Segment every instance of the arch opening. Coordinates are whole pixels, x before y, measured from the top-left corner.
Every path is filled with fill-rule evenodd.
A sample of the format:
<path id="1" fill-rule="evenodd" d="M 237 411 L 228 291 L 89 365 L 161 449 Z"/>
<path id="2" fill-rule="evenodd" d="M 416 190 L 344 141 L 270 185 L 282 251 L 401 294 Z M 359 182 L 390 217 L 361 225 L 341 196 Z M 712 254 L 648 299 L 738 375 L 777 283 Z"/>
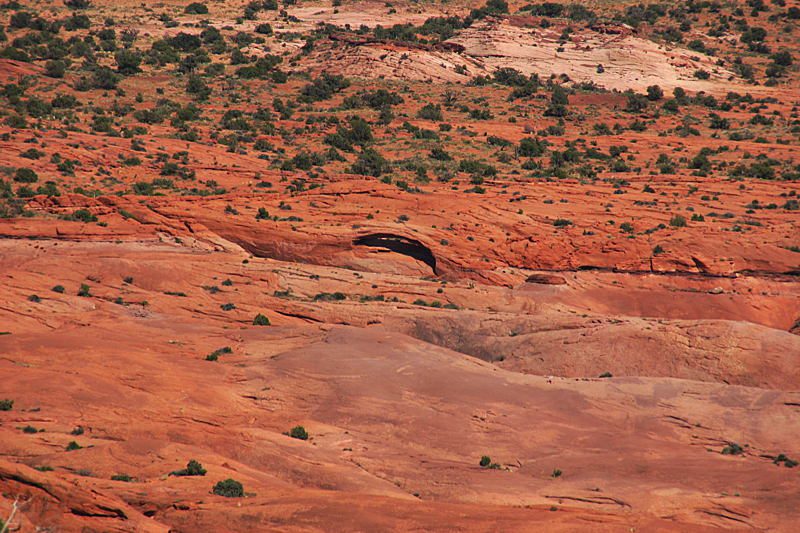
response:
<path id="1" fill-rule="evenodd" d="M 382 248 L 410 257 L 423 263 L 430 267 L 434 275 L 437 275 L 436 264 L 436 258 L 430 249 L 418 241 L 394 234 L 386 233 L 375 233 L 356 238 L 353 243 L 356 246 L 365 246 L 377 248 Z"/>

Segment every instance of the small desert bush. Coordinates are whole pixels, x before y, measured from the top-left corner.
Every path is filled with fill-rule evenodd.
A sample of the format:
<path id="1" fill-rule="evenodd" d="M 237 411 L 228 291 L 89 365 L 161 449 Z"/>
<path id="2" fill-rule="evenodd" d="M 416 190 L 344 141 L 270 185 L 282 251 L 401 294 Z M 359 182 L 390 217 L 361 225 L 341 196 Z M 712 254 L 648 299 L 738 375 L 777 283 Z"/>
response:
<path id="1" fill-rule="evenodd" d="M 179 470 L 173 471 L 168 475 L 181 476 L 206 476 L 207 470 L 203 468 L 201 463 L 193 459 L 188 462 L 188 463 L 186 468 Z"/>
<path id="2" fill-rule="evenodd" d="M 243 497 L 244 493 L 243 484 L 230 478 L 224 481 L 220 481 L 213 487 L 213 493 L 219 495 L 226 497 Z"/>

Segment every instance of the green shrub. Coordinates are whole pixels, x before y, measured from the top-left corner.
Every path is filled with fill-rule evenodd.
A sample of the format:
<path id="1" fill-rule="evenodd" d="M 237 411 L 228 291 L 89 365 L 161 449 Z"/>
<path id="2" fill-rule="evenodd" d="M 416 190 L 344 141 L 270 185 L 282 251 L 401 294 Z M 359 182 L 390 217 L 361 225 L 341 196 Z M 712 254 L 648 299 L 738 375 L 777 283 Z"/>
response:
<path id="1" fill-rule="evenodd" d="M 186 468 L 179 470 L 170 472 L 169 476 L 170 475 L 179 476 L 206 476 L 207 470 L 202 468 L 202 464 L 196 460 L 192 459 L 188 463 Z"/>
<path id="2" fill-rule="evenodd" d="M 468 117 L 477 120 L 489 120 L 494 117 L 489 109 L 478 110 L 480 109 L 473 109 L 468 111 Z"/>
<path id="3" fill-rule="evenodd" d="M 34 171 L 28 168 L 19 168 L 16 172 L 14 177 L 14 181 L 20 183 L 34 183 L 38 181 L 38 174 Z"/>
<path id="4" fill-rule="evenodd" d="M 404 103 L 404 99 L 395 92 L 390 92 L 385 89 L 379 89 L 371 93 L 366 93 L 361 96 L 362 101 L 368 106 L 376 110 L 395 105 L 398 105 Z"/>
<path id="5" fill-rule="evenodd" d="M 563 105 L 565 106 L 569 104 L 569 100 L 567 91 L 559 85 L 555 85 L 552 92 L 551 97 L 551 103 L 557 105 Z"/>
<path id="6" fill-rule="evenodd" d="M 127 482 L 131 482 L 133 480 L 129 475 L 123 474 L 119 474 L 117 475 L 113 475 L 111 476 L 111 480 Z"/>
<path id="7" fill-rule="evenodd" d="M 40 302 L 40 298 L 38 295 L 34 294 L 33 294 L 28 297 L 28 301 L 35 302 L 33 303 L 38 303 Z"/>
<path id="8" fill-rule="evenodd" d="M 97 216 L 92 214 L 88 209 L 82 208 L 84 209 L 79 209 L 73 212 L 72 215 L 75 219 L 84 222 L 84 223 L 97 222 L 98 220 Z"/>
<path id="9" fill-rule="evenodd" d="M 50 290 L 57 293 L 65 293 L 65 287 L 62 285 L 56 285 Z"/>
<path id="10" fill-rule="evenodd" d="M 573 224 L 571 220 L 558 218 L 552 224 L 556 227 L 563 228 Z"/>
<path id="11" fill-rule="evenodd" d="M 253 321 L 253 325 L 256 326 L 271 326 L 269 318 L 264 315 L 259 313 L 255 317 Z"/>
<path id="12" fill-rule="evenodd" d="M 51 60 L 46 63 L 45 68 L 45 75 L 49 77 L 56 78 L 61 78 L 65 75 L 66 69 L 66 62 L 59 60 Z"/>
<path id="13" fill-rule="evenodd" d="M 74 170 L 76 163 L 80 163 L 78 161 L 69 159 L 65 159 L 57 164 L 57 169 L 66 175 L 74 175 Z"/>
<path id="14" fill-rule="evenodd" d="M 32 198 L 36 195 L 36 191 L 34 191 L 31 187 L 25 186 L 20 186 L 17 191 L 17 196 L 20 198 Z"/>
<path id="15" fill-rule="evenodd" d="M 194 94 L 197 100 L 204 101 L 210 97 L 212 90 L 202 79 L 196 76 L 189 76 L 186 87 L 187 93 Z"/>
<path id="16" fill-rule="evenodd" d="M 309 103 L 317 102 L 329 99 L 335 94 L 345 89 L 350 86 L 350 81 L 340 75 L 333 75 L 323 72 L 322 76 L 313 81 L 313 83 L 306 85 L 301 91 L 301 95 L 298 99 L 300 102 Z"/>
<path id="17" fill-rule="evenodd" d="M 781 453 L 773 460 L 774 464 L 779 465 L 782 461 L 785 467 L 792 468 L 798 465 L 798 461 L 792 460 L 785 455 Z"/>
<path id="18" fill-rule="evenodd" d="M 774 61 L 775 65 L 783 67 L 789 66 L 793 63 L 793 59 L 789 51 L 784 50 L 784 51 L 779 52 L 771 55 L 770 58 Z"/>
<path id="19" fill-rule="evenodd" d="M 544 154 L 548 143 L 537 138 L 523 138 L 520 142 L 520 146 L 518 152 L 519 156 L 530 157 L 539 157 Z"/>
<path id="20" fill-rule="evenodd" d="M 193 2 L 187 6 L 184 11 L 185 14 L 195 14 L 200 15 L 209 13 L 207 6 L 205 4 L 197 2 Z"/>
<path id="21" fill-rule="evenodd" d="M 442 147 L 437 146 L 432 149 L 429 157 L 436 160 L 441 161 L 450 161 L 453 159 L 451 155 L 446 152 Z"/>
<path id="22" fill-rule="evenodd" d="M 289 431 L 289 436 L 293 438 L 302 440 L 306 440 L 310 437 L 303 426 L 295 426 Z"/>
<path id="23" fill-rule="evenodd" d="M 154 187 L 152 183 L 146 182 L 137 182 L 132 185 L 132 190 L 134 194 L 139 195 L 144 195 L 149 196 L 153 195 Z"/>
<path id="24" fill-rule="evenodd" d="M 360 153 L 358 158 L 349 171 L 354 174 L 362 174 L 377 177 L 384 173 L 390 171 L 390 164 L 382 155 L 372 148 L 367 148 Z"/>
<path id="25" fill-rule="evenodd" d="M 598 135 L 613 135 L 613 132 L 609 126 L 605 123 L 598 123 L 593 125 L 594 132 Z"/>
<path id="26" fill-rule="evenodd" d="M 268 36 L 273 34 L 273 30 L 270 24 L 266 23 L 263 23 L 256 26 L 254 31 L 259 34 L 268 35 Z"/>
<path id="27" fill-rule="evenodd" d="M 327 134 L 323 140 L 324 143 L 332 146 L 331 150 L 335 150 L 337 148 L 341 150 L 352 152 L 353 148 L 352 143 L 341 133 L 335 133 Z M 332 152 L 329 152 L 329 159 L 334 160 L 344 160 L 337 158 L 335 159 L 331 157 Z"/>
<path id="28" fill-rule="evenodd" d="M 104 67 L 96 68 L 89 82 L 91 87 L 97 89 L 109 90 L 116 89 L 119 79 L 118 75 L 108 67 Z"/>
<path id="29" fill-rule="evenodd" d="M 9 24 L 11 28 L 20 28 L 18 29 L 29 27 L 33 22 L 33 17 L 32 13 L 25 11 L 18 11 L 12 15 L 9 20 Z"/>
<path id="30" fill-rule="evenodd" d="M 77 450 L 83 448 L 76 441 L 72 441 L 70 442 L 69 442 L 66 448 L 67 451 Z"/>
<path id="31" fill-rule="evenodd" d="M 331 293 L 323 292 L 315 295 L 313 298 L 314 301 L 339 301 L 344 300 L 348 297 L 344 293 L 340 292 Z"/>
<path id="32" fill-rule="evenodd" d="M 489 177 L 497 175 L 497 170 L 493 165 L 489 165 L 476 160 L 463 160 L 459 162 L 458 172 L 464 172 L 475 175 L 480 175 L 484 177 Z"/>
<path id="33" fill-rule="evenodd" d="M 479 463 L 480 466 L 485 468 L 487 467 L 491 464 L 491 460 L 489 456 L 487 456 L 483 455 Z"/>
<path id="34" fill-rule="evenodd" d="M 721 453 L 724 455 L 738 455 L 743 453 L 743 448 L 736 443 L 730 442 L 727 446 L 722 449 Z"/>
<path id="35" fill-rule="evenodd" d="M 84 284 L 81 284 L 80 288 L 77 294 L 79 296 L 85 297 L 89 297 L 91 296 L 90 292 L 90 288 L 88 284 L 82 283 Z"/>
<path id="36" fill-rule="evenodd" d="M 663 98 L 663 90 L 657 85 L 647 86 L 647 99 L 651 101 L 657 101 Z"/>
<path id="37" fill-rule="evenodd" d="M 243 497 L 244 493 L 243 484 L 230 478 L 224 481 L 220 481 L 213 487 L 213 493 L 219 495 L 230 498 L 235 497 Z"/>
<path id="38" fill-rule="evenodd" d="M 92 6 L 91 0 L 64 0 L 63 2 L 65 6 L 66 6 L 70 9 L 75 10 L 87 9 Z"/>
<path id="39" fill-rule="evenodd" d="M 443 119 L 441 108 L 439 104 L 435 105 L 430 103 L 420 109 L 416 116 L 419 118 L 437 121 L 442 121 Z"/>
<path id="40" fill-rule="evenodd" d="M 686 218 L 681 215 L 675 215 L 675 216 L 671 218 L 669 222 L 670 226 L 677 227 L 686 227 L 687 225 Z"/>
<path id="41" fill-rule="evenodd" d="M 625 92 L 627 96 L 627 101 L 625 106 L 624 111 L 631 113 L 638 113 L 643 111 L 647 109 L 649 100 L 646 96 L 637 94 L 630 89 Z"/>
<path id="42" fill-rule="evenodd" d="M 493 81 L 502 85 L 513 87 L 523 87 L 532 82 L 526 76 L 517 70 L 509 67 L 504 67 L 496 70 L 493 74 Z M 537 77 L 533 79 L 538 81 Z"/>
<path id="43" fill-rule="evenodd" d="M 731 125 L 729 120 L 721 117 L 715 113 L 712 113 L 708 116 L 711 118 L 709 127 L 712 129 L 729 130 Z"/>
<path id="44" fill-rule="evenodd" d="M 17 48 L 13 46 L 7 46 L 0 51 L 0 58 L 9 59 L 24 62 L 30 62 L 30 56 L 23 50 Z"/>
<path id="45" fill-rule="evenodd" d="M 12 400 L 5 398 L 7 399 L 1 400 L 0 401 L 0 411 L 9 411 L 13 408 L 14 400 Z"/>
<path id="46" fill-rule="evenodd" d="M 229 347 L 225 347 L 216 350 L 207 356 L 206 357 L 206 361 L 217 361 L 220 354 L 231 354 L 233 350 Z"/>
<path id="47" fill-rule="evenodd" d="M 45 185 L 37 188 L 36 194 L 42 195 L 46 195 L 49 197 L 60 196 L 60 192 L 53 181 L 48 181 Z"/>

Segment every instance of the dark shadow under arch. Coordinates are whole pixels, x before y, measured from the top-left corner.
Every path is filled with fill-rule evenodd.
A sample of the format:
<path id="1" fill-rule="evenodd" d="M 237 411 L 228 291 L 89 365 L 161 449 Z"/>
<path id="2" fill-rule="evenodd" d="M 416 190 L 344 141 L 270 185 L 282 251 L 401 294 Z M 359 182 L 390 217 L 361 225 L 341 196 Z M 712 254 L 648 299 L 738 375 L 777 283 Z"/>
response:
<path id="1" fill-rule="evenodd" d="M 431 250 L 418 241 L 397 235 L 388 233 L 375 233 L 356 238 L 353 243 L 356 246 L 364 246 L 385 248 L 394 252 L 402 254 L 411 257 L 424 263 L 432 269 L 434 275 L 437 275 L 436 264 L 436 259 Z"/>

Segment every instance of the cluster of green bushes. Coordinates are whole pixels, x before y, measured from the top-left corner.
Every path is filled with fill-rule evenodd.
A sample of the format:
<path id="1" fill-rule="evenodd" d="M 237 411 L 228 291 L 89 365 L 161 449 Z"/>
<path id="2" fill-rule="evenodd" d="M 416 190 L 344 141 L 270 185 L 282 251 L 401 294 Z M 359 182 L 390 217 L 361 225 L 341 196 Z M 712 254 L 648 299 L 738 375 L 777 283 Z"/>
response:
<path id="1" fill-rule="evenodd" d="M 217 361 L 220 355 L 227 354 L 231 354 L 233 350 L 229 347 L 225 347 L 215 350 L 205 357 L 207 361 Z"/>
<path id="2" fill-rule="evenodd" d="M 598 17 L 595 13 L 584 6 L 578 4 L 564 5 L 559 3 L 547 2 L 536 4 L 528 4 L 519 8 L 520 12 L 529 12 L 533 15 L 542 17 L 555 18 L 567 18 L 574 21 L 584 21 L 593 22 Z"/>
<path id="3" fill-rule="evenodd" d="M 491 469 L 501 469 L 501 465 L 496 462 L 492 462 L 489 456 L 483 455 L 480 460 L 479 464 L 482 468 Z"/>
<path id="4" fill-rule="evenodd" d="M 436 300 L 429 303 L 422 299 L 418 299 L 411 303 L 415 305 L 434 308 L 455 309 L 460 309 L 457 305 L 452 303 L 448 303 L 443 305 L 440 301 Z"/>
<path id="5" fill-rule="evenodd" d="M 245 497 L 243 484 L 230 478 L 225 480 L 217 482 L 212 491 L 214 494 L 229 498 L 240 497 Z M 189 476 L 205 476 L 207 471 L 198 460 L 191 459 L 188 463 L 186 468 L 170 472 L 169 475 L 182 477 Z M 130 477 L 124 476 L 129 479 L 119 479 L 123 481 L 130 481 Z"/>
<path id="6" fill-rule="evenodd" d="M 363 146 L 373 141 L 373 136 L 372 131 L 368 123 L 363 119 L 359 117 L 350 117 L 349 126 L 339 125 L 336 133 L 326 135 L 323 140 L 324 143 L 337 149 L 351 152 L 354 151 L 353 145 L 359 145 Z"/>

